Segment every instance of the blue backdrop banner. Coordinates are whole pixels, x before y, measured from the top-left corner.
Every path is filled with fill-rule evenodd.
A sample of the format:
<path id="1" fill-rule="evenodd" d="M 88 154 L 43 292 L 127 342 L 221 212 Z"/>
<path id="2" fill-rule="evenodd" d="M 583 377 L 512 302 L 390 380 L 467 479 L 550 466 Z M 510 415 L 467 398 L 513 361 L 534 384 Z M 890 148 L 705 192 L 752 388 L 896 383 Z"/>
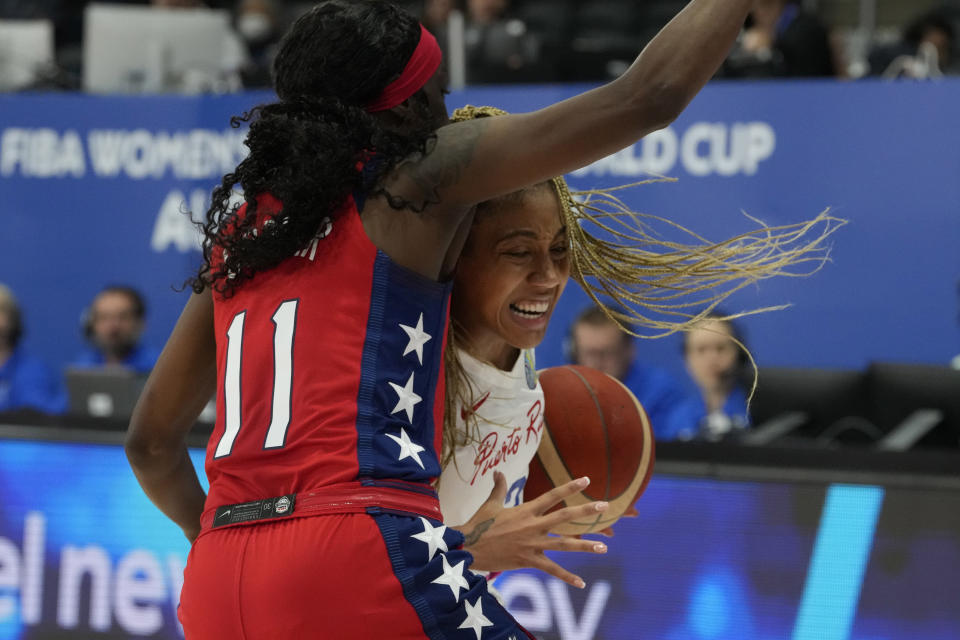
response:
<path id="1" fill-rule="evenodd" d="M 625 201 L 635 209 L 671 218 L 715 240 L 752 228 L 743 211 L 772 224 L 798 222 L 829 207 L 852 223 L 834 237 L 833 262 L 813 277 L 767 281 L 738 295 L 725 306 L 731 311 L 791 302 L 792 309 L 745 320 L 748 341 L 761 365 L 858 367 L 873 359 L 943 363 L 960 351 L 957 317 L 957 282 L 960 275 L 960 128 L 956 124 L 956 105 L 960 103 L 960 81 L 934 83 L 816 82 L 741 84 L 716 83 L 706 88 L 674 125 L 569 177 L 574 189 L 636 182 L 651 173 L 677 177 L 676 183 L 641 186 L 622 193 Z M 230 128 L 229 117 L 271 97 L 264 93 L 223 97 L 96 97 L 77 95 L 0 95 L 0 280 L 14 288 L 25 309 L 28 347 L 54 365 L 64 365 L 83 345 L 78 319 L 95 292 L 106 283 L 128 283 L 144 291 L 150 307 L 147 340 L 161 346 L 187 297 L 176 290 L 198 264 L 197 235 L 183 211 L 203 214 L 212 188 L 244 156 L 243 131 Z M 528 111 L 570 96 L 582 86 L 472 89 L 450 95 L 448 105 L 493 104 L 511 111 Z M 563 298 L 538 359 L 546 367 L 562 362 L 561 337 L 587 298 L 572 286 Z M 644 358 L 681 373 L 677 338 L 643 343 Z"/>

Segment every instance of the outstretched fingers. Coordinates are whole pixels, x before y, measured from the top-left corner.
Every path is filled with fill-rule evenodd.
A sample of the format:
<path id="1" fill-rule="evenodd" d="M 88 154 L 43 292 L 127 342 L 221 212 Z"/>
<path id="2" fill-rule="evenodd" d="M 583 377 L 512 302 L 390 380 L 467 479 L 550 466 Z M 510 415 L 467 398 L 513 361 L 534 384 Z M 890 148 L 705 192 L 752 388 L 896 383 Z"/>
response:
<path id="1" fill-rule="evenodd" d="M 608 502 L 593 502 L 587 504 L 564 508 L 542 516 L 540 523 L 550 532 L 560 525 L 573 521 L 595 519 L 597 514 L 605 512 L 609 507 Z"/>
<path id="2" fill-rule="evenodd" d="M 607 547 L 604 543 L 594 540 L 581 539 L 570 536 L 549 536 L 543 545 L 542 550 L 537 555 L 537 561 L 531 565 L 579 589 L 586 587 L 584 581 L 578 576 L 567 570 L 543 554 L 543 551 L 581 552 L 599 554 L 607 553 Z"/>
<path id="3" fill-rule="evenodd" d="M 543 545 L 544 550 L 570 552 L 583 552 L 588 553 L 603 554 L 607 552 L 607 545 L 597 540 L 579 539 L 569 536 L 550 536 L 548 542 Z"/>
<path id="4" fill-rule="evenodd" d="M 590 482 L 588 477 L 582 477 L 559 486 L 526 503 L 537 515 L 543 514 L 551 508 L 563 501 L 567 497 L 580 492 L 588 486 Z"/>
<path id="5" fill-rule="evenodd" d="M 534 564 L 534 568 L 538 569 L 563 581 L 577 588 L 582 589 L 586 586 L 582 578 L 565 569 L 545 556 L 541 555 L 539 561 Z"/>

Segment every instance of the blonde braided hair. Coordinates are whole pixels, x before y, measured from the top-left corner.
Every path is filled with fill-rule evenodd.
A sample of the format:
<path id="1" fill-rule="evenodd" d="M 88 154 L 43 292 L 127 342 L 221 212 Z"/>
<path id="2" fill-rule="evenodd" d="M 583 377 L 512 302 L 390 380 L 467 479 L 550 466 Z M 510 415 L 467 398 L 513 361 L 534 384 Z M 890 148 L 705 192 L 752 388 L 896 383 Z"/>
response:
<path id="1" fill-rule="evenodd" d="M 776 276 L 798 277 L 814 274 L 829 260 L 830 247 L 824 241 L 847 222 L 825 210 L 812 219 L 799 223 L 771 227 L 744 213 L 758 228 L 715 243 L 666 218 L 633 211 L 615 195 L 616 191 L 657 182 L 675 182 L 675 179 L 659 177 L 618 187 L 583 191 L 571 191 L 562 175 L 549 180 L 560 200 L 569 245 L 568 250 L 572 278 L 620 329 L 639 338 L 657 338 L 693 328 L 734 292 L 764 279 Z M 445 357 L 447 385 L 443 464 L 449 462 L 455 448 L 475 439 L 472 385 L 457 357 L 458 334 L 455 321 L 451 321 Z M 454 111 L 453 121 L 505 115 L 505 111 L 494 107 L 469 105 Z M 725 320 L 785 308 L 785 304 L 738 312 L 719 319 Z M 654 231 L 653 226 L 662 226 L 685 237 L 687 241 L 667 240 Z M 467 418 L 468 433 L 456 433 L 456 415 L 462 410 Z M 747 347 L 735 340 L 747 355 L 754 370 L 753 390 L 756 386 L 756 365 Z"/>

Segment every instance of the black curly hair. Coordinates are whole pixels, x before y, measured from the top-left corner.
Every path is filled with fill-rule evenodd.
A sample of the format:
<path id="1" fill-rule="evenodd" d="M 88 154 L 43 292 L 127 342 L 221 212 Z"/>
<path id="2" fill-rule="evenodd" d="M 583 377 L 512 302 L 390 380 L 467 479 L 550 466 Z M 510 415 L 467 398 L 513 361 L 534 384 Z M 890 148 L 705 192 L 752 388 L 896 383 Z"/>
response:
<path id="1" fill-rule="evenodd" d="M 231 296 L 237 287 L 294 254 L 314 238 L 324 218 L 334 219 L 351 193 L 372 194 L 383 193 L 380 181 L 400 160 L 415 153 L 424 154 L 435 123 L 424 91 L 418 91 L 409 101 L 415 121 L 402 131 L 390 129 L 364 109 L 401 73 L 420 40 L 420 26 L 415 18 L 389 2 L 370 0 L 326 0 L 299 18 L 282 40 L 274 65 L 275 86 L 279 101 L 257 107 L 230 120 L 233 128 L 249 122 L 250 129 L 245 142 L 251 153 L 216 187 L 202 227 L 204 263 L 189 284 L 198 293 L 209 287 L 223 296 Z M 272 223 L 257 230 L 257 196 L 269 193 L 282 203 L 282 211 L 271 214 Z M 239 207 L 230 202 L 237 184 L 244 191 L 247 213 L 238 217 Z M 411 205 L 392 196 L 388 201 L 395 209 Z M 214 249 L 222 250 L 225 260 L 213 263 Z"/>

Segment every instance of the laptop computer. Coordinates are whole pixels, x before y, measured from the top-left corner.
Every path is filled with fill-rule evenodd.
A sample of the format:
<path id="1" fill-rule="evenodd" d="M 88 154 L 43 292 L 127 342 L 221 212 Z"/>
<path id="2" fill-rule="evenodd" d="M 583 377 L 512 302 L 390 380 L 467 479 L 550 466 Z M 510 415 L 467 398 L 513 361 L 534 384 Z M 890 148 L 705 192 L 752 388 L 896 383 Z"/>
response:
<path id="1" fill-rule="evenodd" d="M 70 368 L 65 371 L 66 384 L 69 393 L 71 414 L 92 417 L 125 420 L 129 418 L 144 386 L 146 376 L 120 368 L 102 368 L 96 369 Z"/>

